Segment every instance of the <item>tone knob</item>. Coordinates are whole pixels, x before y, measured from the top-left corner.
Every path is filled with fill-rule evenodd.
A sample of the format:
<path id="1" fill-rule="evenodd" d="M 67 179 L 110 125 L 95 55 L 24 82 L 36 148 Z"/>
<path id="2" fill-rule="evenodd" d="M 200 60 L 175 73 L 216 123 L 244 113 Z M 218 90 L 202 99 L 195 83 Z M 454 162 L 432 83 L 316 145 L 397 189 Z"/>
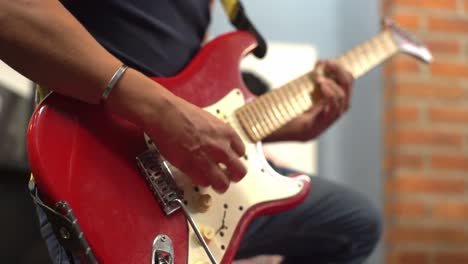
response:
<path id="1" fill-rule="evenodd" d="M 202 226 L 204 227 L 200 227 L 200 231 L 203 238 L 208 245 L 214 238 L 215 236 L 215 230 L 213 228 L 206 226 Z"/>

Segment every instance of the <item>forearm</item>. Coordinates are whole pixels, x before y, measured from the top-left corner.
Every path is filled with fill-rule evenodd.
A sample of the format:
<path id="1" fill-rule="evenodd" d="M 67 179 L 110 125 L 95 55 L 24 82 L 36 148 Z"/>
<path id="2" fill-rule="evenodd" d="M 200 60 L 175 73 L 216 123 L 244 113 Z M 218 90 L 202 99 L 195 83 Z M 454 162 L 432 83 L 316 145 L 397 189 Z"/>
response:
<path id="1" fill-rule="evenodd" d="M 99 45 L 79 23 L 58 1 L 50 0 L 35 0 L 31 1 L 19 0 L 12 1 L 6 0 L 0 0 L 0 29 L 0 58 L 13 67 L 37 83 L 44 85 L 57 92 L 75 97 L 90 103 L 98 102 L 100 93 L 114 72 L 119 67 L 120 62 Z"/>
<path id="2" fill-rule="evenodd" d="M 35 82 L 45 86 L 54 91 L 90 103 L 98 103 L 103 90 L 114 73 L 122 63 L 99 44 L 73 16 L 56 0 L 0 0 L 0 58 L 8 64 Z M 129 102 L 151 96 L 156 96 L 153 91 L 136 91 L 137 87 L 142 90 L 142 86 L 155 86 L 161 88 L 142 74 L 130 69 L 114 89 L 109 100 L 113 101 L 111 105 L 116 111 L 125 116 L 138 121 L 138 117 L 128 111 L 134 111 Z M 162 96 L 169 94 L 163 92 Z"/>

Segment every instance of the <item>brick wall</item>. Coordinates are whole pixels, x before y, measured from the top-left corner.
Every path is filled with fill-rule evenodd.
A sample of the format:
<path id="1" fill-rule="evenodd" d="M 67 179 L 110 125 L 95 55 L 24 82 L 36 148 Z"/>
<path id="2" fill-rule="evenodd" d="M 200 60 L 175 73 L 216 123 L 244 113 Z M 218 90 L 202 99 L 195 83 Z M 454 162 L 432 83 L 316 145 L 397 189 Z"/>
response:
<path id="1" fill-rule="evenodd" d="M 435 57 L 434 63 L 428 67 L 404 56 L 398 56 L 387 63 L 384 72 L 385 98 L 384 141 L 385 209 L 386 229 L 385 240 L 386 264 L 459 264 L 468 263 L 468 65 L 468 0 L 384 0 L 382 4 L 383 14 L 396 20 L 399 24 L 420 36 L 428 45 Z"/>

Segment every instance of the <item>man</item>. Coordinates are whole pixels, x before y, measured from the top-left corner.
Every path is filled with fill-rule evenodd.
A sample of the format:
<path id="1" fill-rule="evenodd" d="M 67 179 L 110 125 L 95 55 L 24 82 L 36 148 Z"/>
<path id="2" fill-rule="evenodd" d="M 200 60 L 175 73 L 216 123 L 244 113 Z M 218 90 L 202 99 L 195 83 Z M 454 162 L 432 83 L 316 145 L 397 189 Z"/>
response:
<path id="1" fill-rule="evenodd" d="M 160 85 L 147 78 L 148 75 L 169 76 L 177 73 L 185 66 L 199 49 L 209 22 L 209 0 L 135 0 L 131 1 L 119 0 L 65 0 L 61 2 L 53 0 L 0 0 L 0 58 L 34 81 L 59 93 L 93 104 L 105 101 L 103 107 L 139 126 L 151 137 L 165 157 L 173 164 L 189 175 L 195 183 L 211 186 L 220 193 L 225 192 L 231 181 L 240 181 L 247 172 L 239 160 L 245 150 L 240 138 L 229 125 L 221 122 L 210 114 L 184 100 L 173 95 Z M 312 180 L 313 190 L 301 205 L 277 215 L 261 217 L 252 222 L 241 244 L 238 257 L 245 257 L 261 254 L 280 254 L 285 256 L 285 263 L 361 263 L 372 251 L 380 235 L 380 218 L 369 202 L 358 193 L 315 176 Z M 319 75 L 317 82 L 325 98 L 322 102 L 269 137 L 268 141 L 285 140 L 308 140 L 318 136 L 335 121 L 349 107 L 352 79 L 350 74 L 333 62 L 325 61 L 319 65 L 328 76 L 336 76 L 332 79 Z M 48 239 L 49 251 L 55 263 L 69 263 L 69 258 L 51 235 L 48 225 L 43 218 L 43 235 Z M 104 91 L 111 79 L 116 82 L 108 97 Z M 123 64 L 131 66 L 122 74 L 113 75 Z M 217 163 L 224 163 L 227 168 L 223 171 Z"/>

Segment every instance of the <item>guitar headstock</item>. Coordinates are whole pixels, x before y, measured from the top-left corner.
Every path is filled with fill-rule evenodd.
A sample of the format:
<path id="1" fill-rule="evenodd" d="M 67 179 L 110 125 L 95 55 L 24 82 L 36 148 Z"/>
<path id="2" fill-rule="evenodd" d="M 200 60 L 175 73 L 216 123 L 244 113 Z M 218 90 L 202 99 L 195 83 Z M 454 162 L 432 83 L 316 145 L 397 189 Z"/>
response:
<path id="1" fill-rule="evenodd" d="M 417 58 L 426 63 L 430 63 L 432 61 L 433 57 L 427 47 L 419 40 L 413 35 L 399 26 L 394 22 L 390 19 L 386 18 L 383 22 L 385 28 L 391 32 L 394 40 L 399 49 L 403 52 Z"/>

